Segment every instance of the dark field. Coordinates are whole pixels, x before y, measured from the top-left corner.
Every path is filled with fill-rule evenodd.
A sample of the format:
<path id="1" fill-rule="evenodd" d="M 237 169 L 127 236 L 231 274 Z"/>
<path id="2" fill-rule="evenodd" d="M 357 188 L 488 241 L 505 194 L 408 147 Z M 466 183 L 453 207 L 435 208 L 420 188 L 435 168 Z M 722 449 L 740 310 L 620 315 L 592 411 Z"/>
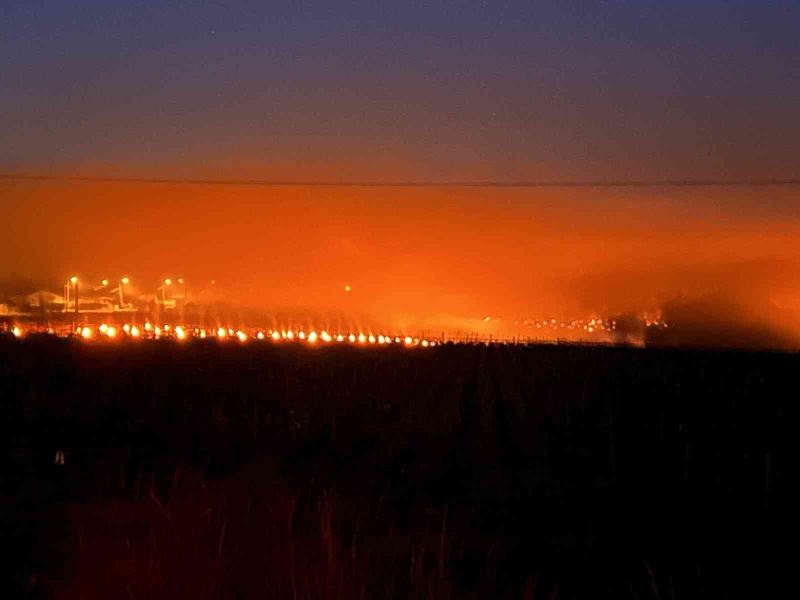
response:
<path id="1" fill-rule="evenodd" d="M 783 518 L 789 514 L 790 447 L 800 356 L 791 354 L 568 347 L 447 346 L 425 350 L 351 348 L 156 342 L 105 345 L 30 336 L 26 340 L 0 339 L 1 481 L 2 597 L 127 598 L 676 598 L 771 597 L 791 577 L 795 550 Z"/>

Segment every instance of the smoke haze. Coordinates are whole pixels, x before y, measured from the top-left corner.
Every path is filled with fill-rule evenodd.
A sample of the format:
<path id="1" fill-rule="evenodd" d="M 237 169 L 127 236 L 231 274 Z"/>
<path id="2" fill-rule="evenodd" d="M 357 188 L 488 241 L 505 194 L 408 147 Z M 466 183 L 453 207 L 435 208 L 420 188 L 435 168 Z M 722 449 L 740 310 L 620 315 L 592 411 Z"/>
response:
<path id="1" fill-rule="evenodd" d="M 2 181 L 0 190 L 6 233 L 0 241 L 0 274 L 6 282 L 25 280 L 47 284 L 56 292 L 70 273 L 90 280 L 130 274 L 140 293 L 151 293 L 163 276 L 185 276 L 194 294 L 214 302 L 269 311 L 332 314 L 398 327 L 441 327 L 519 335 L 512 322 L 525 318 L 560 318 L 667 311 L 678 321 L 687 320 L 695 330 L 705 323 L 755 323 L 757 331 L 781 332 L 783 340 L 796 339 L 800 297 L 800 266 L 796 258 L 800 231 L 800 199 L 793 187 L 628 189 L 401 187 L 389 188 L 156 184 Z M 701 303 L 700 318 L 684 319 L 688 307 Z"/>

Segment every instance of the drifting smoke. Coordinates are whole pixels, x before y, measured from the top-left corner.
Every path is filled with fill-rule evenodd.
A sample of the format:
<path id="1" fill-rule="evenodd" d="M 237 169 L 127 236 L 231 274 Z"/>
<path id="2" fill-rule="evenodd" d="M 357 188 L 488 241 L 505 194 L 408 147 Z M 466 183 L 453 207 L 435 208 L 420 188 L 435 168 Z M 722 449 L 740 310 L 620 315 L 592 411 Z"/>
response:
<path id="1" fill-rule="evenodd" d="M 741 301 L 719 294 L 712 294 L 707 296 L 692 299 L 684 298 L 667 303 L 663 308 L 664 318 L 673 325 L 668 332 L 661 331 L 654 333 L 649 341 L 654 344 L 661 344 L 681 346 L 755 348 L 794 349 L 800 347 L 800 338 L 795 325 L 772 307 L 770 312 L 765 314 L 766 305 Z"/>
<path id="2" fill-rule="evenodd" d="M 0 201 L 9 227 L 0 241 L 0 277 L 19 275 L 59 294 L 65 278 L 74 272 L 87 280 L 130 275 L 132 292 L 155 296 L 157 283 L 167 276 L 185 276 L 196 309 L 205 321 L 237 326 L 253 319 L 292 321 L 301 326 L 402 331 L 476 332 L 501 336 L 538 337 L 521 324 L 530 319 L 616 318 L 621 327 L 607 339 L 639 343 L 646 337 L 640 323 L 645 315 L 663 316 L 671 326 L 655 343 L 794 347 L 799 338 L 800 270 L 797 261 L 797 241 L 800 237 L 800 204 L 796 188 L 623 190 L 547 189 L 280 187 L 54 182 L 0 182 Z M 555 337 L 581 336 L 561 330 Z"/>

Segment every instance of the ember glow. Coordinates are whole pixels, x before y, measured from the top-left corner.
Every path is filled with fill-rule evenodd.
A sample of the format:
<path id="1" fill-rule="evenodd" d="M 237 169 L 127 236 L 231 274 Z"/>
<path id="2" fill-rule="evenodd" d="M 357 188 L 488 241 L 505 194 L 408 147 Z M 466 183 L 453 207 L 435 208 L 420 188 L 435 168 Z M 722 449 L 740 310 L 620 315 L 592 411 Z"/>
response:
<path id="1" fill-rule="evenodd" d="M 382 345 L 392 339 L 387 335 L 381 334 L 377 337 L 372 334 L 336 333 L 332 334 L 327 331 L 318 332 L 312 329 L 307 335 L 288 338 L 276 330 L 263 331 L 249 328 L 236 329 L 233 335 L 229 334 L 230 328 L 220 327 L 209 332 L 202 328 L 183 325 L 156 325 L 141 331 L 138 326 L 126 324 L 121 327 L 102 323 L 96 326 L 85 325 L 74 330 L 68 327 L 57 329 L 32 326 L 24 330 L 19 326 L 14 326 L 6 330 L 14 337 L 21 338 L 26 333 L 64 337 L 75 337 L 89 341 L 121 342 L 126 339 L 165 340 L 173 339 L 179 341 L 196 339 L 200 340 L 211 339 L 225 340 L 232 336 L 242 343 L 252 339 L 262 343 L 304 345 L 331 344 L 344 342 L 361 347 L 365 343 Z M 444 339 L 432 340 L 406 337 L 406 346 L 434 347 L 447 341 L 461 341 Z M 99 333 L 100 339 L 96 341 L 95 332 Z"/>

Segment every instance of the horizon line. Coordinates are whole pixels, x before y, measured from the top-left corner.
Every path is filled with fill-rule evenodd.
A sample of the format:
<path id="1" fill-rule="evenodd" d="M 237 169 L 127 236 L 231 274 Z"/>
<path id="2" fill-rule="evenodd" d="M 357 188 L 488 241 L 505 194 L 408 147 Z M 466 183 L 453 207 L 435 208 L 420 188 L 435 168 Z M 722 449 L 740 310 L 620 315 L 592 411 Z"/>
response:
<path id="1" fill-rule="evenodd" d="M 143 184 L 236 186 L 291 187 L 471 187 L 494 188 L 595 187 L 757 187 L 766 186 L 800 186 L 800 178 L 724 180 L 720 179 L 674 179 L 652 180 L 490 180 L 483 181 L 459 180 L 402 180 L 390 181 L 350 180 L 296 180 L 242 179 L 132 177 L 123 177 L 92 175 L 72 175 L 21 173 L 0 173 L 0 180 L 39 181 L 61 181 L 79 183 L 120 183 Z"/>

